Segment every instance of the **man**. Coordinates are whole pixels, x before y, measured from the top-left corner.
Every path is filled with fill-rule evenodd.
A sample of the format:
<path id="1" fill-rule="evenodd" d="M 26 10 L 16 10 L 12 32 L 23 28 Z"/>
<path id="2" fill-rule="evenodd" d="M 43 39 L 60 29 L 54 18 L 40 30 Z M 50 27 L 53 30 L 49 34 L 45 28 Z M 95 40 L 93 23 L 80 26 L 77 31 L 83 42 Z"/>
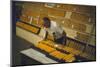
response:
<path id="1" fill-rule="evenodd" d="M 46 39 L 48 34 L 54 37 L 54 41 L 59 44 L 66 45 L 66 34 L 63 29 L 62 29 L 60 25 L 59 25 L 55 22 L 50 20 L 48 17 L 44 17 L 43 19 L 43 23 L 44 29 L 46 32 L 44 38 L 45 39 Z"/>

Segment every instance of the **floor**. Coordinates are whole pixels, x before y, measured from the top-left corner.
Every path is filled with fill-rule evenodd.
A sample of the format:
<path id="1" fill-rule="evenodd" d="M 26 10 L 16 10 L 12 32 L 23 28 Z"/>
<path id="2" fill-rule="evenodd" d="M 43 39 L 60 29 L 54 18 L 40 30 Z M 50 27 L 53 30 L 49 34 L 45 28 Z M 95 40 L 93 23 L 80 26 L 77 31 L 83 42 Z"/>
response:
<path id="1" fill-rule="evenodd" d="M 16 66 L 17 65 L 18 66 L 23 64 L 21 62 L 22 60 L 21 61 L 22 57 L 20 53 L 20 51 L 30 48 L 33 44 L 28 42 L 28 41 L 25 40 L 13 34 L 12 39 L 12 46 L 11 44 L 12 48 L 12 51 L 11 49 L 12 53 L 12 64 Z M 33 60 L 31 61 L 34 65 L 39 64 L 39 63 L 34 60 L 33 62 Z M 78 57 L 77 59 L 81 59 L 85 61 L 87 61 L 83 59 L 85 58 L 83 58 Z M 24 60 L 26 60 L 25 58 Z M 27 60 L 28 60 L 28 59 L 27 58 Z M 79 60 L 79 62 L 80 62 L 80 61 Z"/>
<path id="2" fill-rule="evenodd" d="M 22 50 L 30 48 L 32 45 L 32 44 L 21 38 L 15 35 L 13 35 L 12 38 L 12 64 L 15 65 L 21 65 L 21 58 L 20 51 L 22 51 Z"/>

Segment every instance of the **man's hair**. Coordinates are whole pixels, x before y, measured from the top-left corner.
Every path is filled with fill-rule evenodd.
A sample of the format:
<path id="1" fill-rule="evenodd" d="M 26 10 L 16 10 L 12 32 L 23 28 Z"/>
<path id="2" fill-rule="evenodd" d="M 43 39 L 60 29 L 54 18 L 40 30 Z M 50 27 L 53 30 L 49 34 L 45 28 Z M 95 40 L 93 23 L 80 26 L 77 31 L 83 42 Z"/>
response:
<path id="1" fill-rule="evenodd" d="M 50 22 L 50 19 L 48 17 L 44 17 L 43 20 L 46 22 Z"/>
<path id="2" fill-rule="evenodd" d="M 48 17 L 44 17 L 43 19 L 44 23 L 44 26 L 46 26 L 50 27 L 50 19 Z"/>

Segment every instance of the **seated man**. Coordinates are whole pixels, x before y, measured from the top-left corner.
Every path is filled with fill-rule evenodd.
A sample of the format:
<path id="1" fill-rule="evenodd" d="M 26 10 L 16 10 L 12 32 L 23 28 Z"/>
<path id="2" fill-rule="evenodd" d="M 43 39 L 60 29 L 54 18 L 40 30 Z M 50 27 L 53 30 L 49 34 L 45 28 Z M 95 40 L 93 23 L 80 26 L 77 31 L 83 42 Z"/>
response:
<path id="1" fill-rule="evenodd" d="M 66 34 L 63 29 L 62 29 L 60 25 L 59 26 L 56 22 L 52 21 L 49 21 L 51 20 L 47 17 L 44 17 L 43 19 L 43 23 L 44 29 L 46 32 L 44 38 L 45 39 L 46 39 L 48 34 L 53 36 L 54 37 L 54 41 L 59 44 L 66 45 Z"/>

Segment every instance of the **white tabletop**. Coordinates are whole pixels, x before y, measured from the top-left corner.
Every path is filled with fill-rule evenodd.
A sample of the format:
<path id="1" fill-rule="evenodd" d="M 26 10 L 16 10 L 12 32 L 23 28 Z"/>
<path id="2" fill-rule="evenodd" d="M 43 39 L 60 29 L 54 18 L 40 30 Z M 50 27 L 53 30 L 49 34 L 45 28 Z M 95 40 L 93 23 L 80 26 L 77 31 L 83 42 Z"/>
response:
<path id="1" fill-rule="evenodd" d="M 44 64 L 53 63 L 58 63 L 58 62 L 45 56 L 46 55 L 42 53 L 31 48 L 21 51 L 21 53 L 27 56 L 40 62 Z"/>

